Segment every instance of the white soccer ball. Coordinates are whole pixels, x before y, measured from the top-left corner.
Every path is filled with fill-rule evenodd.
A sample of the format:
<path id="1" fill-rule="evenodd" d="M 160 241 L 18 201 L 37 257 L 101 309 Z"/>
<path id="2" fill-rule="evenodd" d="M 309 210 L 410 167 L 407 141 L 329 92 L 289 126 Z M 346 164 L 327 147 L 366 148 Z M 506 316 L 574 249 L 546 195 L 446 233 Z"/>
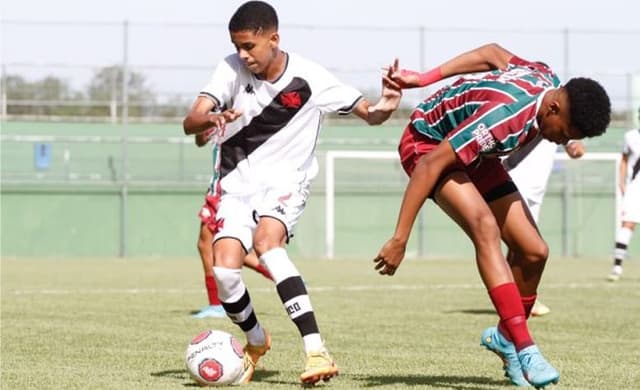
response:
<path id="1" fill-rule="evenodd" d="M 243 349 L 239 341 L 232 335 L 226 332 L 218 330 L 208 330 L 201 333 L 191 340 L 186 350 L 185 359 L 187 369 L 193 379 L 201 385 L 213 386 L 234 384 L 239 379 L 243 372 Z"/>

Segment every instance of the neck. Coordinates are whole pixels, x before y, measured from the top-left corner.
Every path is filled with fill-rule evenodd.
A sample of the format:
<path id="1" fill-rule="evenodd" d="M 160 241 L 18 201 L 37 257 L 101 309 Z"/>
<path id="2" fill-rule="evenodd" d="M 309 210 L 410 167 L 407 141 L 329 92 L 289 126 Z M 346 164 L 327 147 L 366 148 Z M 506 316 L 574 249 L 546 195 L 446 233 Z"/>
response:
<path id="1" fill-rule="evenodd" d="M 281 50 L 278 49 L 274 59 L 271 63 L 263 73 L 256 75 L 261 79 L 270 82 L 276 80 L 281 76 L 285 69 L 286 63 L 287 54 Z"/>
<path id="2" fill-rule="evenodd" d="M 553 89 L 546 91 L 539 104 L 538 110 L 536 114 L 536 119 L 539 124 L 544 115 L 550 102 L 554 101 L 557 97 L 559 89 Z"/>

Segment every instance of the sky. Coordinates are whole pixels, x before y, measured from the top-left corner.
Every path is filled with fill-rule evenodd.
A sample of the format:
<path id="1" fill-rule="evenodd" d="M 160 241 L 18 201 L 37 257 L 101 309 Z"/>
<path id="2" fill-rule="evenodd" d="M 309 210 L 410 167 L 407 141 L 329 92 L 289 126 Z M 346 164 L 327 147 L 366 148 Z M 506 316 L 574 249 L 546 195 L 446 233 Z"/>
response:
<path id="1" fill-rule="evenodd" d="M 283 49 L 304 55 L 324 65 L 345 81 L 362 89 L 376 89 L 379 85 L 379 69 L 399 56 L 402 65 L 416 69 L 435 66 L 453 56 L 488 42 L 497 42 L 523 58 L 547 61 L 563 78 L 580 74 L 600 79 L 611 92 L 615 104 L 623 106 L 638 92 L 632 91 L 631 75 L 640 73 L 640 28 L 637 23 L 640 12 L 640 2 L 625 0 L 538 0 L 534 2 L 500 2 L 514 7 L 475 0 L 446 1 L 418 1 L 332 0 L 310 1 L 272 0 L 272 4 L 279 13 Z M 162 94 L 195 94 L 206 82 L 215 64 L 233 51 L 226 28 L 229 17 L 243 1 L 167 0 L 144 1 L 136 0 L 91 1 L 87 0 L 5 0 L 0 3 L 1 34 L 0 60 L 8 73 L 18 73 L 36 78 L 49 74 L 59 75 L 78 87 L 84 85 L 98 67 L 124 62 L 124 57 L 132 68 L 147 75 L 151 86 Z M 123 36 L 125 19 L 128 23 L 126 51 Z"/>

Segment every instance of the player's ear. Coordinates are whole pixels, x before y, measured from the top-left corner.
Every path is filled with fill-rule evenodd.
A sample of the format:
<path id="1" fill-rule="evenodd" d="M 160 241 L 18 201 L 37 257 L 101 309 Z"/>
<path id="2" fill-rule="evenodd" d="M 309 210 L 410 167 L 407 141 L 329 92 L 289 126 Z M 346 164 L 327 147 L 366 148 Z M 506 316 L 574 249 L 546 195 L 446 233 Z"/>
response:
<path id="1" fill-rule="evenodd" d="M 275 31 L 271 33 L 269 40 L 271 45 L 274 49 L 279 47 L 279 43 L 280 39 L 279 34 L 277 31 Z"/>
<path id="2" fill-rule="evenodd" d="M 560 113 L 561 109 L 561 105 L 559 101 L 557 100 L 553 100 L 549 103 L 548 108 L 548 114 L 553 115 L 557 115 Z"/>

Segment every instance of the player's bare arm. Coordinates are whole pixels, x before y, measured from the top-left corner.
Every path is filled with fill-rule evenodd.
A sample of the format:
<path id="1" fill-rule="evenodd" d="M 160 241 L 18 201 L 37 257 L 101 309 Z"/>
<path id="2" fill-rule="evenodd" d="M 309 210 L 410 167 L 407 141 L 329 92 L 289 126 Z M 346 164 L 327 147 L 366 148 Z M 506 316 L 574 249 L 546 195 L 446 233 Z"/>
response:
<path id="1" fill-rule="evenodd" d="M 412 174 L 404 194 L 395 231 L 393 237 L 386 242 L 374 260 L 376 269 L 382 275 L 393 275 L 404 258 L 406 247 L 413 224 L 420 209 L 429 195 L 433 190 L 439 178 L 448 167 L 456 163 L 457 157 L 452 147 L 448 141 L 444 141 L 430 153 L 422 156 Z"/>
<path id="2" fill-rule="evenodd" d="M 216 128 L 213 128 L 213 127 L 203 132 L 195 134 L 195 142 L 196 146 L 200 147 L 204 146 L 208 143 L 216 129 Z"/>
<path id="3" fill-rule="evenodd" d="M 230 109 L 226 110 L 221 113 L 213 113 L 212 110 L 215 109 L 216 105 L 212 100 L 202 96 L 199 96 L 196 100 L 191 109 L 183 121 L 183 127 L 185 134 L 189 135 L 201 133 L 213 128 L 222 128 L 227 123 L 233 121 L 242 115 L 242 113 L 234 109 Z"/>
<path id="4" fill-rule="evenodd" d="M 401 89 L 396 87 L 394 83 L 389 83 L 388 80 L 391 73 L 397 70 L 397 61 L 395 64 L 388 67 L 385 74 L 382 79 L 382 90 L 381 97 L 375 105 L 371 105 L 366 99 L 361 99 L 352 112 L 364 120 L 370 125 L 377 125 L 385 122 L 398 107 L 402 96 Z"/>
<path id="5" fill-rule="evenodd" d="M 510 52 L 497 44 L 492 43 L 477 48 L 459 55 L 449 60 L 437 67 L 429 71 L 422 73 L 397 67 L 397 71 L 392 72 L 389 76 L 389 82 L 400 88 L 409 88 L 424 87 L 448 77 L 469 73 L 482 72 L 498 69 L 505 69 L 511 59 L 514 55 Z M 397 59 L 395 63 L 397 66 Z"/>
<path id="6" fill-rule="evenodd" d="M 621 194 L 624 194 L 626 190 L 626 184 L 627 170 L 629 158 L 629 155 L 623 153 L 619 167 L 619 188 L 621 192 Z"/>

